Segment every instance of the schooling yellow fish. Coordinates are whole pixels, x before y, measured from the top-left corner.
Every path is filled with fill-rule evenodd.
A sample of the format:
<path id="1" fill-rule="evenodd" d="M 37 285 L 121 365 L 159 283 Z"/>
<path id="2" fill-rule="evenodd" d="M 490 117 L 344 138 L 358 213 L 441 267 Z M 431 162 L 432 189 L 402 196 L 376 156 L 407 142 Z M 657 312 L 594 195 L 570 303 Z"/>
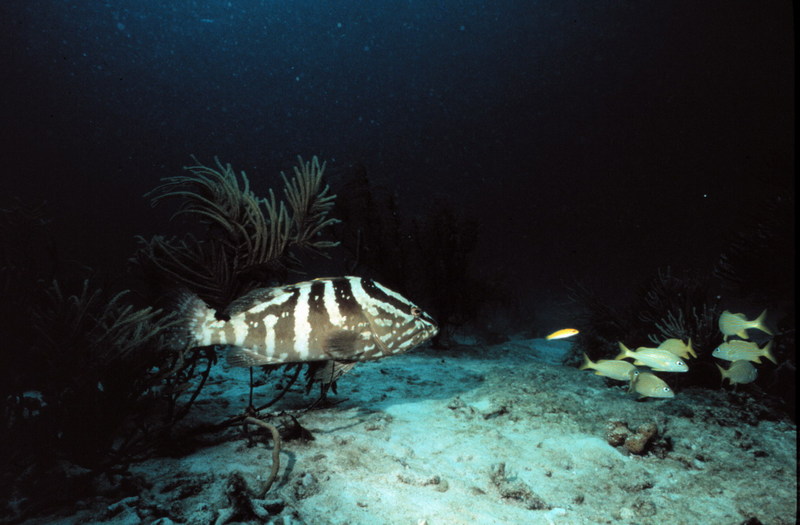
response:
<path id="1" fill-rule="evenodd" d="M 762 331 L 769 335 L 774 335 L 764 324 L 767 311 L 765 310 L 754 320 L 748 320 L 744 314 L 740 313 L 732 313 L 726 310 L 720 315 L 719 322 L 719 329 L 724 336 L 726 341 L 731 337 L 735 335 L 743 339 L 749 339 L 747 332 L 748 329 L 754 329 Z"/>
<path id="2" fill-rule="evenodd" d="M 566 338 L 571 337 L 579 333 L 578 329 L 570 328 L 565 328 L 552 333 L 544 338 L 547 340 L 563 339 Z"/>
<path id="3" fill-rule="evenodd" d="M 656 371 L 671 372 L 688 372 L 688 367 L 684 361 L 670 351 L 658 348 L 651 348 L 639 347 L 636 351 L 632 351 L 620 342 L 619 345 L 621 353 L 614 359 L 619 360 L 627 358 L 633 358 L 635 365 L 647 366 Z"/>
<path id="4" fill-rule="evenodd" d="M 669 351 L 679 357 L 687 360 L 689 357 L 698 358 L 692 346 L 691 338 L 689 338 L 688 343 L 684 343 L 681 339 L 674 339 L 668 339 L 659 344 L 658 348 Z"/>
<path id="5" fill-rule="evenodd" d="M 580 370 L 591 369 L 595 370 L 595 374 L 623 381 L 629 381 L 639 373 L 636 367 L 632 364 L 626 361 L 616 360 L 600 360 L 593 362 L 584 352 L 584 362 L 579 368 Z"/>
<path id="6" fill-rule="evenodd" d="M 732 363 L 730 367 L 726 370 L 717 364 L 717 367 L 721 373 L 723 385 L 726 378 L 730 384 L 747 384 L 753 382 L 757 377 L 757 369 L 747 360 L 737 360 Z"/>
<path id="7" fill-rule="evenodd" d="M 765 347 L 761 348 L 753 341 L 734 340 L 723 343 L 712 352 L 712 356 L 721 359 L 731 361 L 746 360 L 761 364 L 760 357 L 765 357 L 777 365 L 777 361 L 771 352 L 772 342 L 771 340 Z"/>
<path id="8" fill-rule="evenodd" d="M 636 392 L 642 397 L 671 398 L 675 395 L 671 388 L 661 379 L 652 373 L 646 372 L 641 372 L 632 380 L 629 392 Z"/>

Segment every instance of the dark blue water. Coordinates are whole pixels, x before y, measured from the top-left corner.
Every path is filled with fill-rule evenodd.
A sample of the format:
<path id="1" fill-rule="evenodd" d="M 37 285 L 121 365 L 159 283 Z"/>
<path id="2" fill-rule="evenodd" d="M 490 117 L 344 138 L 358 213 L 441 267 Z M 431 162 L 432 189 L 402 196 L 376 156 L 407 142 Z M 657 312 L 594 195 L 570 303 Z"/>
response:
<path id="1" fill-rule="evenodd" d="M 3 192 L 49 201 L 59 235 L 70 254 L 92 265 L 120 265 L 134 248 L 133 235 L 163 232 L 164 211 L 151 209 L 141 196 L 165 176 L 177 175 L 193 153 L 208 163 L 215 155 L 248 173 L 259 188 L 279 184 L 278 171 L 289 169 L 297 154 L 328 159 L 332 183 L 353 164 L 364 165 L 371 180 L 396 192 L 406 213 L 417 214 L 441 197 L 481 223 L 479 259 L 483 270 L 506 276 L 542 299 L 559 293 L 562 282 L 577 275 L 619 290 L 662 265 L 711 267 L 727 239 L 763 196 L 790 193 L 793 161 L 793 34 L 790 2 L 446 1 L 103 1 L 5 0 L 1 6 Z"/>

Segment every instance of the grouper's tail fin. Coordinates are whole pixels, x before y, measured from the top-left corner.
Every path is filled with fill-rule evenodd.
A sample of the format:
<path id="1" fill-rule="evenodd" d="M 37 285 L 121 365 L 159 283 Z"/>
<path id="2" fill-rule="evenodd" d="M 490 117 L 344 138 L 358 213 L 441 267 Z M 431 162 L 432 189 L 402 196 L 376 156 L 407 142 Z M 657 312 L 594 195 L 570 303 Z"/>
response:
<path id="1" fill-rule="evenodd" d="M 169 348 L 181 349 L 187 347 L 200 346 L 200 324 L 210 313 L 213 317 L 213 310 L 197 295 L 187 290 L 183 289 L 175 292 L 171 295 L 169 308 L 176 321 L 168 336 L 168 344 Z"/>

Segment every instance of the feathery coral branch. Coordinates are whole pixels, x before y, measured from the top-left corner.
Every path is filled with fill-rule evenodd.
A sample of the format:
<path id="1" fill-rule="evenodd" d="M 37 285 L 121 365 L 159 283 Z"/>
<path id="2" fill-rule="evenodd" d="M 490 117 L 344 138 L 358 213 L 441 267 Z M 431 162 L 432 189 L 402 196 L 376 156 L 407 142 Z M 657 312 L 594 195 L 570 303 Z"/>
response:
<path id="1" fill-rule="evenodd" d="M 203 165 L 193 157 L 195 164 L 185 168 L 189 174 L 164 179 L 162 184 L 147 194 L 153 207 L 171 197 L 181 200 L 179 208 L 171 217 L 190 216 L 206 227 L 206 239 L 200 240 L 190 234 L 182 239 L 166 239 L 158 235 L 148 241 L 140 238 L 141 248 L 134 259 L 148 271 L 195 292 L 216 308 L 221 308 L 235 298 L 268 281 L 274 272 L 300 264 L 292 247 L 307 249 L 320 254 L 339 243 L 317 239 L 323 229 L 340 221 L 327 217 L 334 204 L 335 195 L 329 195 L 329 187 L 321 182 L 326 166 L 315 157 L 307 163 L 300 156 L 291 179 L 282 173 L 288 205 L 270 189 L 264 199 L 256 196 L 245 173 L 236 174 L 230 164 L 222 164 L 216 157 L 214 166 Z"/>

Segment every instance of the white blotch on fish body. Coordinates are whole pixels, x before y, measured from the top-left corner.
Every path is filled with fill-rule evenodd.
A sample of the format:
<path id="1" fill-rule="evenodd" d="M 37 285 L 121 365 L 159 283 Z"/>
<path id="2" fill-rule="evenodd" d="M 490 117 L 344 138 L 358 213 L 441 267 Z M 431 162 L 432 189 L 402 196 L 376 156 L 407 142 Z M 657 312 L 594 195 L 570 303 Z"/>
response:
<path id="1" fill-rule="evenodd" d="M 309 353 L 308 347 L 312 328 L 309 322 L 309 317 L 310 311 L 308 299 L 310 287 L 299 287 L 299 295 L 295 309 L 295 324 L 294 328 L 295 338 L 295 348 L 298 354 L 300 360 L 307 360 Z"/>

